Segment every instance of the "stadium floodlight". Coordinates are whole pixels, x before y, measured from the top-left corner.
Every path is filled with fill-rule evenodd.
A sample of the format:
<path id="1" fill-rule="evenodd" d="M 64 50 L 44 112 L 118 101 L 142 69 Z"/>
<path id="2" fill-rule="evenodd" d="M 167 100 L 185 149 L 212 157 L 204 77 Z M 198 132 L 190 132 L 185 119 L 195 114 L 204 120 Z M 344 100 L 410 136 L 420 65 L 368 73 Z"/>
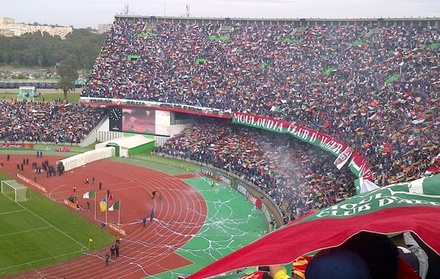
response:
<path id="1" fill-rule="evenodd" d="M 15 180 L 2 180 L 1 183 L 1 193 L 15 202 L 22 202 L 27 200 L 28 187 L 25 186 L 19 183 Z"/>

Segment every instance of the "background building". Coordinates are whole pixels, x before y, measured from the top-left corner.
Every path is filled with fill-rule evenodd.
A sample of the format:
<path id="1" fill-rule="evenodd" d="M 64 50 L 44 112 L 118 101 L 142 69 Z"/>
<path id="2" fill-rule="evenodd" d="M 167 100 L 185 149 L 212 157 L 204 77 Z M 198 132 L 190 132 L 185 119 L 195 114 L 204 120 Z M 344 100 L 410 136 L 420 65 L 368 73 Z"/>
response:
<path id="1" fill-rule="evenodd" d="M 98 24 L 98 34 L 102 34 L 106 33 L 111 30 L 113 24 Z"/>
<path id="2" fill-rule="evenodd" d="M 72 27 L 57 26 L 49 25 L 32 25 L 21 23 L 15 23 L 15 20 L 11 18 L 0 18 L 0 35 L 2 36 L 11 37 L 16 36 L 20 36 L 26 33 L 45 32 L 53 36 L 58 36 L 63 39 L 70 33 L 74 30 Z"/>

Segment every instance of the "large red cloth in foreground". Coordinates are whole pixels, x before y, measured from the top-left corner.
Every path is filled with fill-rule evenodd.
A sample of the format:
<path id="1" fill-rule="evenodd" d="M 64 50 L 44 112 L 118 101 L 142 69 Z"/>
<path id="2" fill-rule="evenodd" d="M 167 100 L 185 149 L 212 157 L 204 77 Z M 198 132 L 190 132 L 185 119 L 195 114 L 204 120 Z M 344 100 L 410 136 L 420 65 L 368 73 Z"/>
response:
<path id="1" fill-rule="evenodd" d="M 291 223 L 230 254 L 185 278 L 188 279 L 203 279 L 245 267 L 260 266 L 290 263 L 300 256 L 326 248 L 338 246 L 352 236 L 361 231 L 375 232 L 385 234 L 392 234 L 410 231 L 416 234 L 433 250 L 440 254 L 440 241 L 439 237 L 440 229 L 440 176 L 416 180 L 409 183 L 392 185 L 356 196 L 331 207 L 319 211 L 297 221 Z"/>

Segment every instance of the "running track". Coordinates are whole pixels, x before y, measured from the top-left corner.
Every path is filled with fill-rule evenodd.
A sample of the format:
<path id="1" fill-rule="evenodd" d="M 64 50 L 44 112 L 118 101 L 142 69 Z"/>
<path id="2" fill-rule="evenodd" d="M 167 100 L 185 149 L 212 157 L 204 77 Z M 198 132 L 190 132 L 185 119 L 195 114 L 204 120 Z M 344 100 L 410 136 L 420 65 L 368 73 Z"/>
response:
<path id="1" fill-rule="evenodd" d="M 73 186 L 76 185 L 81 207 L 86 208 L 86 200 L 82 199 L 82 194 L 89 190 L 96 189 L 98 204 L 109 188 L 113 196 L 113 202 L 121 200 L 121 221 L 124 225 L 128 235 L 122 238 L 120 248 L 120 256 L 110 260 L 109 267 L 105 266 L 104 255 L 109 252 L 109 246 L 103 249 L 66 262 L 25 273 L 6 277 L 16 279 L 27 278 L 77 278 L 142 278 L 157 274 L 160 279 L 160 273 L 169 271 L 190 264 L 188 260 L 177 255 L 175 251 L 190 240 L 201 228 L 207 216 L 207 206 L 201 195 L 180 179 L 189 177 L 187 175 L 173 176 L 138 166 L 102 160 L 74 170 L 61 176 L 47 178 L 45 173 L 37 175 L 37 182 L 47 188 L 49 197 L 60 202 L 73 193 Z M 13 154 L 10 161 L 6 163 L 6 155 L 1 155 L 5 165 L 1 170 L 11 176 L 15 175 L 17 163 L 22 162 L 23 158 L 29 158 L 29 165 L 25 165 L 24 170 L 21 174 L 31 179 L 35 177 L 30 165 L 34 160 L 40 164 L 42 160 L 48 160 L 51 165 L 63 157 L 55 156 L 46 156 L 39 158 L 34 155 L 23 155 Z M 91 211 L 74 211 L 98 225 L 106 218 L 105 213 L 100 212 L 99 207 L 96 211 L 98 221 L 94 221 L 94 202 L 91 198 Z M 108 212 L 108 222 L 118 222 L 118 211 Z M 150 193 L 155 190 L 163 194 L 163 199 L 160 204 L 158 196 L 153 200 Z M 151 207 L 155 207 L 155 221 L 149 223 L 149 216 Z M 142 216 L 147 216 L 147 226 L 143 229 L 141 221 Z M 99 180 L 103 184 L 101 192 L 97 189 Z M 85 185 L 85 177 L 89 177 L 90 185 Z M 91 184 L 93 175 L 95 179 L 95 184 Z"/>

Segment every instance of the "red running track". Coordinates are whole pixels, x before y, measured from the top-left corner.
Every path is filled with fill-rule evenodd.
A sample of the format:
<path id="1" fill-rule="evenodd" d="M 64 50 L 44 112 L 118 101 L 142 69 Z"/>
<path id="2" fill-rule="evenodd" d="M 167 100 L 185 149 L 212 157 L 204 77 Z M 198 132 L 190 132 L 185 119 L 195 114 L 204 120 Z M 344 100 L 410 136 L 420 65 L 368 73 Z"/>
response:
<path id="1" fill-rule="evenodd" d="M 105 195 L 108 188 L 113 195 L 113 199 L 109 205 L 116 201 L 121 200 L 121 220 L 127 232 L 126 238 L 121 235 L 120 256 L 110 260 L 109 266 L 105 266 L 104 256 L 109 252 L 109 247 L 62 263 L 25 273 L 6 277 L 16 279 L 31 278 L 142 278 L 172 270 L 190 264 L 188 260 L 177 255 L 175 251 L 190 240 L 200 229 L 205 221 L 207 214 L 207 207 L 202 195 L 180 179 L 186 176 L 170 176 L 160 172 L 133 165 L 101 160 L 66 173 L 62 176 L 46 177 L 45 173 L 36 175 L 37 182 L 45 187 L 48 192 L 48 196 L 60 202 L 71 195 L 74 185 L 82 207 L 86 208 L 86 199 L 82 199 L 82 195 L 87 191 L 95 189 L 97 193 L 97 204 Z M 45 156 L 39 159 L 34 155 L 19 155 L 13 154 L 10 161 L 6 162 L 6 155 L 1 155 L 4 166 L 1 170 L 11 176 L 15 176 L 17 164 L 22 162 L 23 158 L 29 158 L 29 165 L 25 165 L 21 174 L 34 180 L 34 173 L 31 167 L 33 161 L 40 163 L 47 159 L 51 165 L 63 157 L 55 156 Z M 104 211 L 96 210 L 97 220 L 94 220 L 94 199 L 89 199 L 91 206 L 91 211 L 82 210 L 74 211 L 98 225 L 107 218 Z M 108 222 L 118 222 L 118 211 L 108 212 Z M 151 195 L 152 191 L 158 191 L 164 197 L 159 203 L 159 195 L 153 200 Z M 149 222 L 150 209 L 154 207 L 156 220 Z M 143 228 L 141 220 L 143 216 L 147 217 L 147 226 Z M 85 177 L 89 177 L 90 185 L 85 185 Z M 102 182 L 102 190 L 98 190 L 98 182 Z M 95 183 L 91 180 L 95 176 Z"/>

